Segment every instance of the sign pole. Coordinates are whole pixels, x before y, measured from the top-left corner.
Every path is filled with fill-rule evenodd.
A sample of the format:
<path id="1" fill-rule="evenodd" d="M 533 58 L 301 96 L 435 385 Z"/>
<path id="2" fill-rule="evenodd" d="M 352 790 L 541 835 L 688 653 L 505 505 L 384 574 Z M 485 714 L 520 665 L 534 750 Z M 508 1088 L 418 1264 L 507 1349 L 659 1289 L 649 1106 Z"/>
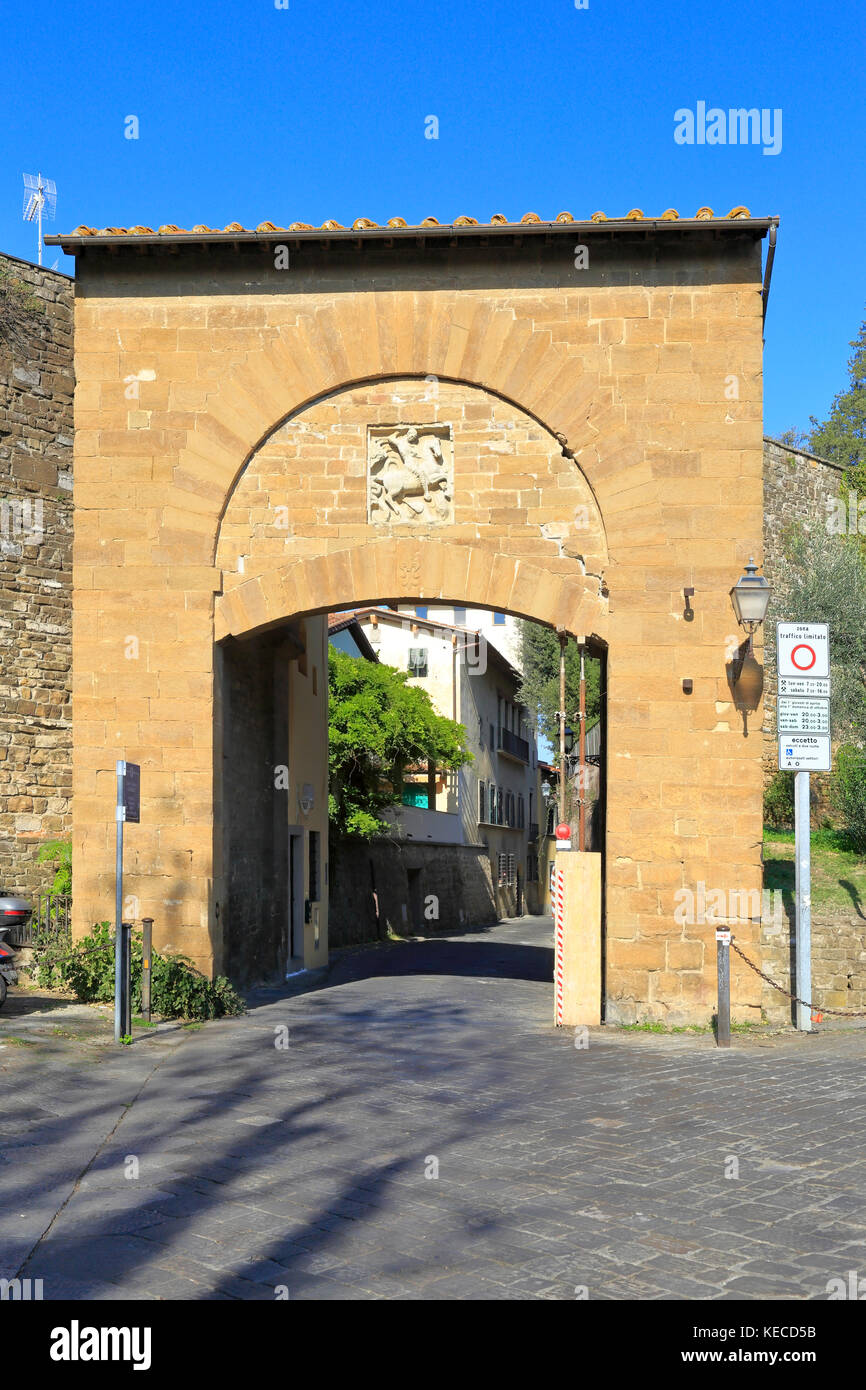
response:
<path id="1" fill-rule="evenodd" d="M 811 875 L 810 852 L 810 775 L 808 771 L 796 771 L 795 776 L 795 825 L 796 893 L 795 949 L 796 955 L 796 993 L 799 999 L 811 1003 L 812 986 L 811 973 Z M 796 1005 L 796 1025 L 799 1031 L 811 1031 L 811 1010 L 799 1001 Z"/>
<path id="2" fill-rule="evenodd" d="M 131 1028 L 130 969 L 131 961 L 131 924 L 122 923 L 123 892 L 122 888 L 123 868 L 123 834 L 124 822 L 140 822 L 140 765 L 117 759 L 116 847 L 115 971 L 115 999 L 114 1024 L 115 1042 L 128 1035 Z"/>
<path id="3" fill-rule="evenodd" d="M 123 838 L 124 814 L 124 779 L 126 764 L 124 760 L 116 760 L 117 786 L 116 817 L 116 899 L 115 922 L 115 988 L 114 1011 L 114 1040 L 118 1044 L 122 1035 L 123 1007 L 124 962 L 123 953 L 122 910 Z"/>

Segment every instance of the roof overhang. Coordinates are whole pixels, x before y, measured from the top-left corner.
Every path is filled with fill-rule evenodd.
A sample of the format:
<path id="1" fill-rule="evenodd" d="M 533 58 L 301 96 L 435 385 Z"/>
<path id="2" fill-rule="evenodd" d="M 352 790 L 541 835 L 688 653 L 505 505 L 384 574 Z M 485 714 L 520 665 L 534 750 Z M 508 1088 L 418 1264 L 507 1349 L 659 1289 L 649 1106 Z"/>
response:
<path id="1" fill-rule="evenodd" d="M 349 244 L 411 242 L 419 245 L 442 242 L 454 245 L 465 242 L 481 245 L 504 238 L 515 240 L 549 240 L 575 236 L 599 238 L 697 234 L 749 234 L 762 239 L 771 226 L 778 225 L 779 217 L 732 216 L 672 219 L 658 218 L 627 218 L 575 221 L 417 225 L 401 227 L 377 226 L 358 228 L 282 228 L 191 231 L 171 230 L 152 232 L 115 230 L 76 232 L 45 237 L 45 244 L 61 246 L 65 253 L 73 256 L 84 250 L 104 250 L 196 247 L 289 244 L 294 243 Z"/>

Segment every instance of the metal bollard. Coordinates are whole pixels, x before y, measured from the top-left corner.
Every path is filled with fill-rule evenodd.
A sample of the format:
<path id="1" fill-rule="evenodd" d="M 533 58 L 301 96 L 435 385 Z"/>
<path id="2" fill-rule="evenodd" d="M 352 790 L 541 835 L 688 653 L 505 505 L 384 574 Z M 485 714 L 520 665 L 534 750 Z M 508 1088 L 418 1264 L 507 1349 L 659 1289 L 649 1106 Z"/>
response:
<path id="1" fill-rule="evenodd" d="M 122 983 L 121 1006 L 121 1026 L 122 1036 L 131 1036 L 131 946 L 132 924 L 128 922 L 121 922 L 122 940 Z"/>
<path id="2" fill-rule="evenodd" d="M 152 947 L 152 936 L 153 918 L 142 918 L 143 942 L 142 981 L 141 991 L 142 995 L 142 1016 L 148 1023 L 151 1019 L 151 997 L 152 963 L 151 959 Z"/>
<path id="3" fill-rule="evenodd" d="M 718 1003 L 717 1012 L 717 1046 L 726 1048 L 730 1046 L 730 948 L 731 932 L 726 930 L 717 930 L 715 934 L 717 950 Z"/>

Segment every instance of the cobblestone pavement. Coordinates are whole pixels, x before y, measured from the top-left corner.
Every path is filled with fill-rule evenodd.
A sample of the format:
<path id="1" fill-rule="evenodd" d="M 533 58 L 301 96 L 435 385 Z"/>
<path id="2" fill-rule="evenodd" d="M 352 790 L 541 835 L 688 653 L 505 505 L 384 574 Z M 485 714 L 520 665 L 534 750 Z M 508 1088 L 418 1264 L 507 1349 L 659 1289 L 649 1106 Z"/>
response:
<path id="1" fill-rule="evenodd" d="M 866 1270 L 866 1036 L 862 1033 L 736 1037 L 729 1053 L 715 1049 L 711 1037 L 592 1032 L 588 1048 L 576 1048 L 573 1032 L 552 1030 L 550 921 L 525 917 L 482 932 L 343 953 L 326 980 L 307 992 L 260 991 L 242 1019 L 153 1035 L 124 1050 L 65 1042 L 50 1050 L 9 1045 L 1 1050 L 0 1190 L 3 1194 L 0 1276 L 43 1278 L 45 1298 L 168 1299 L 291 1299 L 571 1299 L 584 1287 L 593 1299 L 827 1299 L 827 1280 Z"/>

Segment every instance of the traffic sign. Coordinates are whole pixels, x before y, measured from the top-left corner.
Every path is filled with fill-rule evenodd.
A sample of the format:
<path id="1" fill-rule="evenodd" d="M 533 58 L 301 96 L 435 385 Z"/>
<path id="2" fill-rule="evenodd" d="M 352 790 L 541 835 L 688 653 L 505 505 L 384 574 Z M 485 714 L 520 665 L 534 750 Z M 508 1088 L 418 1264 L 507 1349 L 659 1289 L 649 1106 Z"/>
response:
<path id="1" fill-rule="evenodd" d="M 138 823 L 140 819 L 140 765 L 126 761 L 123 776 L 123 808 L 125 821 Z"/>
<path id="2" fill-rule="evenodd" d="M 777 671 L 779 677 L 797 677 L 811 679 L 827 678 L 829 674 L 829 625 L 825 623 L 789 623 L 777 622 Z"/>
<path id="3" fill-rule="evenodd" d="M 822 699 L 780 696 L 777 701 L 777 727 L 779 733 L 803 733 L 830 734 L 830 699 Z"/>
<path id="4" fill-rule="evenodd" d="M 781 676 L 778 680 L 778 696 L 783 697 L 830 698 L 831 690 L 831 683 L 829 678 L 825 679 L 819 678 L 787 677 Z"/>
<path id="5" fill-rule="evenodd" d="M 560 823 L 555 827 L 556 847 L 557 850 L 569 850 L 572 848 L 571 837 L 571 827 L 566 823 Z"/>
<path id="6" fill-rule="evenodd" d="M 816 771 L 830 771 L 831 765 L 830 734 L 779 733 L 779 769 L 809 772 Z"/>

